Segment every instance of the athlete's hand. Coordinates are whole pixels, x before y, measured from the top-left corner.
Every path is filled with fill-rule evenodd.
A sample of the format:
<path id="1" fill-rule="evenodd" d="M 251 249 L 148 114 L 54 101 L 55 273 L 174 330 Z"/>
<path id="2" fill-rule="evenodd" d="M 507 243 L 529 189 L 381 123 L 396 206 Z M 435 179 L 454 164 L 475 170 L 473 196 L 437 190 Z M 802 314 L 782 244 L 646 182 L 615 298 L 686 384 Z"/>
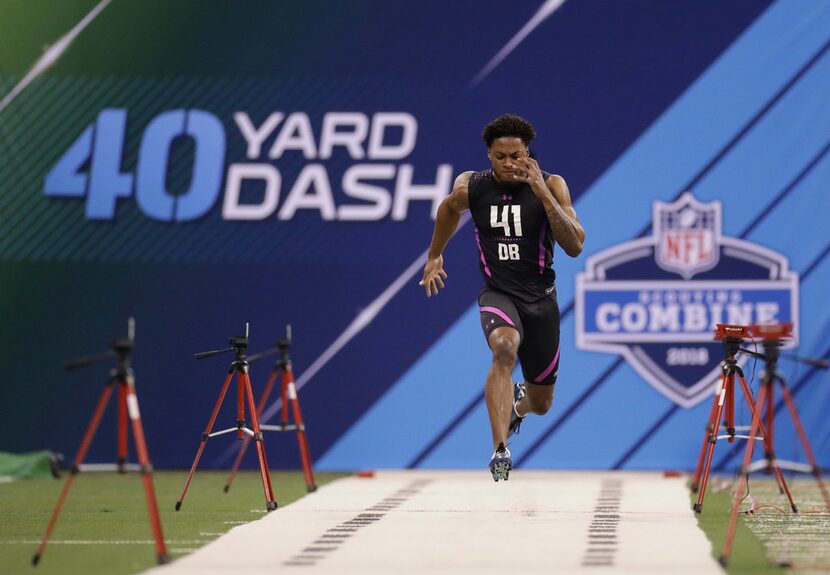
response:
<path id="1" fill-rule="evenodd" d="M 433 258 L 428 258 L 424 268 L 423 277 L 419 284 L 425 288 L 427 298 L 438 294 L 439 287 L 444 289 L 444 284 L 443 279 L 446 279 L 447 275 L 443 268 L 443 255 Z"/>
<path id="2" fill-rule="evenodd" d="M 514 174 L 514 179 L 530 184 L 535 189 L 534 183 L 539 184 L 543 190 L 546 186 L 543 174 L 536 160 L 530 157 L 523 157 L 516 160 L 518 168 Z"/>

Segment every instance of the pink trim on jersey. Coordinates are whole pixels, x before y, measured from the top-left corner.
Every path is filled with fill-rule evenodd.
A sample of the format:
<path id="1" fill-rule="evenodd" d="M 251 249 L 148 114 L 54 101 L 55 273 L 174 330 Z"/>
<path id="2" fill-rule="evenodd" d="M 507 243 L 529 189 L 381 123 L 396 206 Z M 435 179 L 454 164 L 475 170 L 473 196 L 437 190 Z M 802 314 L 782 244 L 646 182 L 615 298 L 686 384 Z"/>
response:
<path id="1" fill-rule="evenodd" d="M 557 364 L 560 353 L 561 344 L 557 349 L 554 359 L 544 372 L 540 375 L 533 381 L 538 382 L 543 380 L 552 372 L 554 368 Z"/>
<path id="2" fill-rule="evenodd" d="M 543 274 L 545 267 L 545 252 L 544 243 L 546 232 L 546 225 L 542 225 L 539 240 L 539 275 Z"/>
<path id="3" fill-rule="evenodd" d="M 480 307 L 480 312 L 489 312 L 494 314 L 500 317 L 506 321 L 509 325 L 515 327 L 514 323 L 504 311 L 494 307 L 487 306 L 483 307 Z"/>
<path id="4" fill-rule="evenodd" d="M 485 272 L 488 277 L 493 277 L 485 259 L 481 245 L 478 231 L 477 227 L 474 227 L 474 233 L 476 244 L 478 248 L 480 255 L 481 262 L 483 263 Z"/>

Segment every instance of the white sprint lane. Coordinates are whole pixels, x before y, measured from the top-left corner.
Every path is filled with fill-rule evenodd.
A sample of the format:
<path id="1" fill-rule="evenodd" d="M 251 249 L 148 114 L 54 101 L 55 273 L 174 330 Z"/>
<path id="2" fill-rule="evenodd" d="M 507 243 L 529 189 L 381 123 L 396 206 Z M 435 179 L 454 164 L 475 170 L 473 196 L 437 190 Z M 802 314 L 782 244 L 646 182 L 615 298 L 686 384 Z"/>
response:
<path id="1" fill-rule="evenodd" d="M 606 472 L 550 472 L 515 470 L 507 483 L 494 483 L 486 471 L 418 471 L 379 471 L 374 478 L 351 477 L 339 480 L 257 521 L 236 528 L 191 555 L 147 572 L 156 575 L 206 575 L 236 572 L 251 574 L 279 573 L 387 575 L 473 573 L 479 575 L 512 573 L 625 573 L 720 574 L 724 572 L 710 555 L 710 545 L 696 523 L 683 478 L 665 478 L 659 473 Z"/>

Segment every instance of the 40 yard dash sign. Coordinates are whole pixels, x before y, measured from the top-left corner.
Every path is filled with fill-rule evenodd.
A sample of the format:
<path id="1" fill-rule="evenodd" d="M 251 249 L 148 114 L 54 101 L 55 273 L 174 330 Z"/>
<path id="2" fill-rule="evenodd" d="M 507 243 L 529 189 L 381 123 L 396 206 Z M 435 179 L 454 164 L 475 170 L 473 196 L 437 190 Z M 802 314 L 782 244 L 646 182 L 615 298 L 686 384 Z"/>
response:
<path id="1" fill-rule="evenodd" d="M 576 282 L 576 344 L 579 349 L 619 354 L 655 389 L 682 407 L 690 407 L 710 396 L 713 382 L 719 377 L 723 352 L 721 344 L 713 341 L 713 331 L 717 323 L 745 325 L 792 321 L 798 338 L 798 275 L 788 269 L 788 260 L 781 254 L 744 240 L 721 236 L 721 204 L 717 201 L 702 204 L 688 192 L 672 203 L 655 202 L 653 208 L 653 234 L 609 248 L 588 258 L 585 272 L 578 274 Z"/>

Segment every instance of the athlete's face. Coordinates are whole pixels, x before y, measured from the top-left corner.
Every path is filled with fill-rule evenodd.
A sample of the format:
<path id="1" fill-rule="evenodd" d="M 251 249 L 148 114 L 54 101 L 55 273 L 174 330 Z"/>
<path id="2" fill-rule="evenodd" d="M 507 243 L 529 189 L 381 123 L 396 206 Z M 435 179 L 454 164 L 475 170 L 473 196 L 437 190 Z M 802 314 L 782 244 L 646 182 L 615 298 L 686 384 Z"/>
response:
<path id="1" fill-rule="evenodd" d="M 522 167 L 517 163 L 520 158 L 529 156 L 529 149 L 519 137 L 502 137 L 494 140 L 488 150 L 488 157 L 492 164 L 492 168 L 498 180 L 502 182 L 516 182 L 514 176 Z"/>

